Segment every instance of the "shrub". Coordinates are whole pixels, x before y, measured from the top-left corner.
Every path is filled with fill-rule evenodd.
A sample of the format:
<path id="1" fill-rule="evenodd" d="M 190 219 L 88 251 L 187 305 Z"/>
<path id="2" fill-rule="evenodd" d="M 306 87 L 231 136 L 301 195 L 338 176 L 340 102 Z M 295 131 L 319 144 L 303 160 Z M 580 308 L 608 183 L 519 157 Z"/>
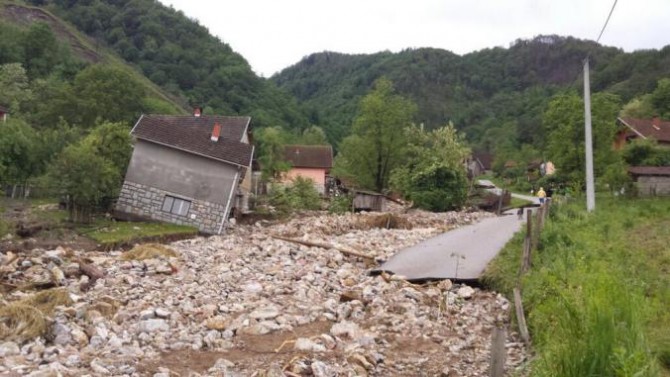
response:
<path id="1" fill-rule="evenodd" d="M 409 185 L 409 192 L 405 194 L 413 201 L 416 207 L 437 212 L 442 212 L 459 208 L 464 204 L 467 197 L 467 181 L 465 175 L 462 171 L 449 168 L 445 166 L 435 165 L 415 173 Z"/>
<path id="2" fill-rule="evenodd" d="M 351 195 L 340 194 L 339 196 L 335 196 L 331 198 L 328 209 L 329 212 L 332 213 L 340 214 L 348 212 L 352 210 L 352 206 L 353 198 Z"/>
<path id="3" fill-rule="evenodd" d="M 307 178 L 297 177 L 293 181 L 291 185 L 274 185 L 272 191 L 270 198 L 270 204 L 275 207 L 278 211 L 285 213 L 297 210 L 317 210 L 321 209 L 321 200 L 319 194 L 314 186 L 314 181 Z"/>

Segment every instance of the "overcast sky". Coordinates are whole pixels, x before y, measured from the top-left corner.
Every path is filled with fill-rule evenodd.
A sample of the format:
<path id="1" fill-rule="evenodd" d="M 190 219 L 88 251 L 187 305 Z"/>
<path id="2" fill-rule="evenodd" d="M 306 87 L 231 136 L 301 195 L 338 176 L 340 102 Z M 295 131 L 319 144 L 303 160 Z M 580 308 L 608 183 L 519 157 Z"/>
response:
<path id="1" fill-rule="evenodd" d="M 371 53 L 386 50 L 397 52 L 405 48 L 431 47 L 442 48 L 460 54 L 496 46 L 508 47 L 516 38 L 531 38 L 540 34 L 554 34 L 596 40 L 614 0 L 329 0 L 222 0 L 218 1 L 192 0 L 160 0 L 163 4 L 170 5 L 196 20 L 246 58 L 256 73 L 268 77 L 314 52 L 329 51 L 348 53 Z M 619 0 L 601 43 L 622 48 L 626 51 L 662 47 L 670 43 L 670 0 Z"/>

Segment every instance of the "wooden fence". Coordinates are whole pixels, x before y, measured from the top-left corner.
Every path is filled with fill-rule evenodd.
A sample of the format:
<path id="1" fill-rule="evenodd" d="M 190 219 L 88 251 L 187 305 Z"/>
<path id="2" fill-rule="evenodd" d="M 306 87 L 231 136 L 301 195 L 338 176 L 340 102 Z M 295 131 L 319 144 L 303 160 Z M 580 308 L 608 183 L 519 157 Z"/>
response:
<path id="1" fill-rule="evenodd" d="M 529 270 L 532 264 L 532 256 L 534 251 L 536 251 L 540 241 L 540 234 L 543 228 L 550 210 L 551 200 L 548 200 L 534 211 L 531 209 L 526 209 L 526 232 L 523 244 L 523 249 L 521 255 L 520 267 L 518 272 L 516 286 L 513 290 L 513 294 L 515 309 L 515 313 L 520 336 L 526 345 L 529 346 L 531 341 L 526 322 L 522 299 L 521 282 L 523 277 Z M 502 377 L 504 374 L 504 367 L 506 354 L 504 340 L 506 336 L 504 327 L 496 327 L 493 333 L 491 347 L 490 377 Z"/>

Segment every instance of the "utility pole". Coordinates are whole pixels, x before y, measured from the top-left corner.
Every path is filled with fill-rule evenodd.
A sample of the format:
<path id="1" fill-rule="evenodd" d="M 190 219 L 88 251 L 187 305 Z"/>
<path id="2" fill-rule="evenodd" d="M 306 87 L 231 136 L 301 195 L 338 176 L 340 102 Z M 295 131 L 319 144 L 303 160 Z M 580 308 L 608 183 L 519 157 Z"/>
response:
<path id="1" fill-rule="evenodd" d="M 593 156 L 592 133 L 591 107 L 590 92 L 589 61 L 588 58 L 584 61 L 584 95 L 585 117 L 585 140 L 586 174 L 586 195 L 587 211 L 592 212 L 595 208 L 594 176 L 593 169 Z"/>

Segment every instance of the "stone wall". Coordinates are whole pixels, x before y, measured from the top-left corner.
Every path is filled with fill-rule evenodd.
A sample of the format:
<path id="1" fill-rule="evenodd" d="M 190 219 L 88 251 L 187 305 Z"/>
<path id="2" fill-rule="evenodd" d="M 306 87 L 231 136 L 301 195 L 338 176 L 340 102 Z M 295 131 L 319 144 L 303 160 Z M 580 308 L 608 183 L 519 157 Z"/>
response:
<path id="1" fill-rule="evenodd" d="M 657 195 L 662 196 L 670 195 L 670 177 L 660 176 L 640 176 L 637 181 L 638 193 L 643 196 L 653 196 Z"/>
<path id="2" fill-rule="evenodd" d="M 133 216 L 172 223 L 182 225 L 187 225 L 196 227 L 202 232 L 210 234 L 218 234 L 225 210 L 225 205 L 198 200 L 129 181 L 125 181 L 123 185 L 115 208 L 121 215 L 126 214 Z M 162 211 L 162 207 L 166 194 L 181 199 L 190 201 L 191 205 L 186 216 L 182 216 Z"/>

